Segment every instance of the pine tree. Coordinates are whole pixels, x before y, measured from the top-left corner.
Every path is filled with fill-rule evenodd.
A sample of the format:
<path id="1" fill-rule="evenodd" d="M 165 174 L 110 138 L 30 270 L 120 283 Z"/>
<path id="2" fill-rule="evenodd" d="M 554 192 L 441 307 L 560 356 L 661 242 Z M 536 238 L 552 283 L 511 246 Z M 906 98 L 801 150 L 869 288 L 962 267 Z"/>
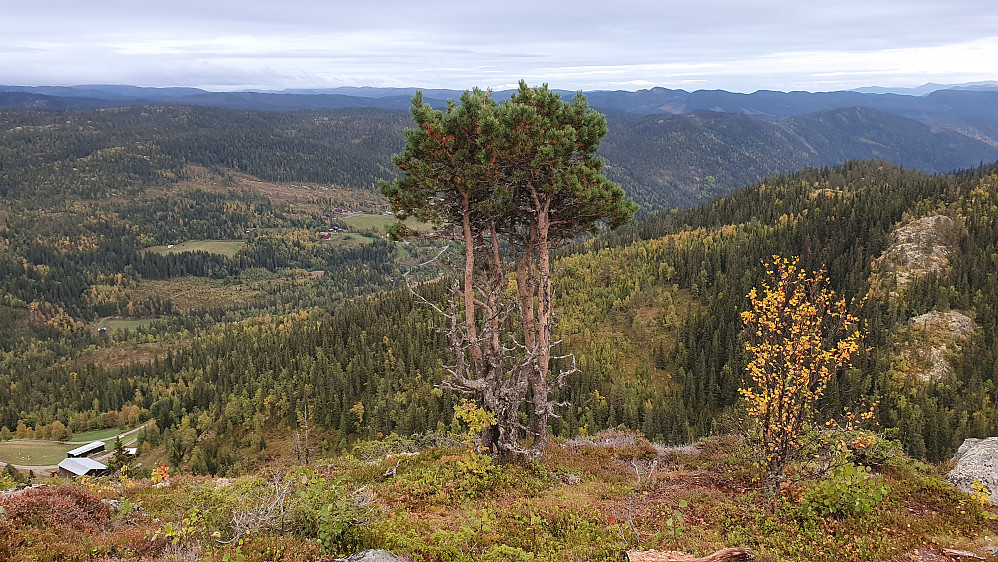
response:
<path id="1" fill-rule="evenodd" d="M 465 92 L 460 103 L 450 102 L 446 111 L 435 111 L 416 94 L 412 114 L 419 128 L 406 131 L 407 147 L 393 159 L 404 175 L 398 182 L 380 185 L 401 220 L 413 216 L 440 226 L 439 234 L 464 246 L 463 278 L 454 286 L 449 309 L 438 309 L 448 320 L 448 339 L 455 363 L 450 369 L 450 387 L 481 399 L 485 408 L 496 414 L 497 424 L 486 442 L 499 451 L 541 458 L 546 446 L 549 418 L 554 412 L 553 394 L 574 369 L 574 364 L 550 377 L 554 328 L 551 250 L 585 232 L 595 232 L 602 223 L 614 229 L 630 219 L 636 208 L 619 187 L 601 175 L 602 163 L 594 154 L 607 129 L 605 117 L 590 109 L 581 93 L 570 104 L 546 87 L 530 88 L 522 81 L 519 90 L 503 105 L 496 104 L 488 91 Z M 528 450 L 520 449 L 518 412 L 529 394 L 532 444 Z M 503 319 L 510 314 L 518 318 L 521 335 L 514 348 L 509 348 Z M 510 300 L 506 293 L 511 268 L 516 280 L 516 299 Z M 414 234 L 401 222 L 393 229 L 396 237 Z"/>

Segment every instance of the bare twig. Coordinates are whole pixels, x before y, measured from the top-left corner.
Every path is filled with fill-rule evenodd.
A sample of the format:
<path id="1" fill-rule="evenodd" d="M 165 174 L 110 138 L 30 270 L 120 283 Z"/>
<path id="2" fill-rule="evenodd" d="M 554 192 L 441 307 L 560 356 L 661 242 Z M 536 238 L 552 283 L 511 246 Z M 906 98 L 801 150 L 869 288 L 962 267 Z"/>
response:
<path id="1" fill-rule="evenodd" d="M 283 525 L 287 502 L 290 496 L 294 492 L 297 480 L 289 475 L 281 474 L 270 478 L 263 492 L 254 491 L 252 496 L 239 504 L 239 508 L 233 512 L 231 526 L 233 530 L 233 537 L 227 541 L 219 540 L 222 544 L 236 542 L 244 535 L 275 528 Z"/>

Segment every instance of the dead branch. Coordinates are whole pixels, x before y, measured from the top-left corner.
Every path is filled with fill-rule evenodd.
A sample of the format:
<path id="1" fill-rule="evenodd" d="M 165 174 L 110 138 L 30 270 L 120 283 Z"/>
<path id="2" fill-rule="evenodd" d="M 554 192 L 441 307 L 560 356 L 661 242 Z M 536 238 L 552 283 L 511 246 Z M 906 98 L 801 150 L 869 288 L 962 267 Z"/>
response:
<path id="1" fill-rule="evenodd" d="M 245 535 L 265 530 L 273 529 L 283 525 L 288 498 L 294 493 L 297 481 L 294 477 L 281 474 L 268 480 L 267 486 L 263 492 L 254 491 L 252 497 L 240 503 L 240 508 L 233 512 L 231 526 L 233 533 L 232 539 L 218 542 L 225 544 L 236 542 Z"/>

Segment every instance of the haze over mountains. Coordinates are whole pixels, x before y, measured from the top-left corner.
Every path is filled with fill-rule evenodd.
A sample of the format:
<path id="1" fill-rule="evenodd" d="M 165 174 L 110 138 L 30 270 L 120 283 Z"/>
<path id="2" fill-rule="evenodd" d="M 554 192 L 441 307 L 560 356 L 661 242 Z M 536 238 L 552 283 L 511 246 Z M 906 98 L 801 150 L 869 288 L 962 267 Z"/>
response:
<path id="1" fill-rule="evenodd" d="M 976 83 L 956 86 L 930 84 L 908 89 L 896 89 L 872 87 L 849 91 L 819 92 L 760 90 L 749 94 L 716 90 L 690 91 L 657 87 L 638 91 L 597 91 L 585 92 L 590 104 L 600 110 L 642 114 L 681 113 L 703 110 L 743 113 L 762 116 L 781 117 L 856 106 L 864 106 L 918 119 L 934 117 L 998 116 L 998 86 L 992 83 Z M 274 91 L 213 92 L 195 88 L 157 88 L 122 85 L 34 86 L 0 86 L 0 107 L 22 107 L 26 104 L 41 107 L 129 105 L 152 103 L 158 104 L 203 105 L 255 110 L 291 110 L 325 108 L 368 107 L 387 109 L 405 109 L 417 88 L 346 87 L 320 89 L 293 89 Z M 442 107 L 447 100 L 459 98 L 461 90 L 422 89 L 425 102 Z M 506 98 L 513 90 L 495 91 L 498 99 Z M 571 90 L 556 90 L 567 96 L 575 95 Z M 27 96 L 11 96 L 15 93 L 31 95 Z"/>
<path id="2" fill-rule="evenodd" d="M 878 158 L 933 172 L 947 172 L 998 159 L 998 89 L 987 83 L 949 87 L 929 84 L 911 91 L 925 95 L 847 91 L 813 93 L 762 91 L 746 94 L 715 90 L 688 91 L 659 88 L 635 91 L 594 91 L 586 94 L 590 104 L 608 115 L 610 131 L 600 150 L 610 166 L 608 176 L 619 182 L 647 209 L 688 206 L 776 173 L 788 172 L 810 166 L 836 165 L 852 159 Z M 248 173 L 261 173 L 264 179 L 287 181 L 325 181 L 353 187 L 369 187 L 374 179 L 395 173 L 388 156 L 401 148 L 401 130 L 410 124 L 407 112 L 414 89 L 362 87 L 271 92 L 211 92 L 194 88 L 150 88 L 114 85 L 78 86 L 0 86 L 0 109 L 90 110 L 118 106 L 192 106 L 232 111 L 195 113 L 183 123 L 185 144 L 202 148 L 180 157 L 205 165 L 224 165 Z M 321 175 L 284 172 L 277 176 L 253 169 L 253 164 L 220 156 L 221 147 L 235 137 L 263 153 L 276 143 L 287 145 L 282 154 L 315 159 L 314 146 L 301 147 L 303 137 L 319 148 L 331 164 Z M 315 127 L 313 114 L 252 115 L 245 112 L 318 112 L 343 124 L 355 135 L 349 138 L 327 137 L 329 126 Z M 461 94 L 456 90 L 424 90 L 424 101 L 440 108 Z M 156 140 L 162 128 L 150 127 L 143 140 Z M 174 119 L 177 113 L 168 111 L 151 119 Z M 363 157 L 357 157 L 357 142 L 364 142 Z M 510 92 L 500 91 L 496 98 L 505 98 Z M 168 137 L 160 145 L 176 144 Z"/>
<path id="3" fill-rule="evenodd" d="M 872 87 L 849 91 L 821 92 L 783 92 L 762 90 L 747 94 L 720 90 L 690 91 L 657 87 L 638 91 L 585 91 L 591 105 L 601 110 L 644 114 L 665 113 L 686 113 L 702 109 L 779 117 L 853 106 L 866 106 L 915 118 L 934 116 L 998 115 L 998 86 L 990 82 L 955 86 L 928 84 L 908 90 Z M 35 86 L 0 86 L 0 107 L 14 107 L 26 102 L 49 108 L 89 105 L 94 107 L 125 104 L 164 103 L 187 105 L 204 105 L 259 110 L 286 110 L 347 107 L 404 108 L 418 88 L 345 87 L 321 89 L 293 89 L 274 91 L 215 92 L 183 87 L 158 88 L 121 85 Z M 422 89 L 425 102 L 437 106 L 460 96 L 461 90 L 437 89 Z M 496 98 L 505 98 L 512 90 L 495 91 Z M 574 95 L 574 91 L 558 90 L 565 96 Z M 13 93 L 31 94 L 27 96 L 9 96 Z"/>

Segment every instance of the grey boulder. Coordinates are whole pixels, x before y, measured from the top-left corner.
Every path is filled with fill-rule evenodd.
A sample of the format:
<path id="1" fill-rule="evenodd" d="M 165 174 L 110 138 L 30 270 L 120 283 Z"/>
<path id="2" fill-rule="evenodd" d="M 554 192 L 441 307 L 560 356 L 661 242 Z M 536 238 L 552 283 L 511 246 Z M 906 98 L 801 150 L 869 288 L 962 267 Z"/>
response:
<path id="1" fill-rule="evenodd" d="M 961 447 L 954 458 L 957 462 L 956 466 L 947 474 L 947 480 L 952 483 L 958 488 L 969 493 L 979 493 L 972 488 L 975 480 L 980 482 L 991 494 L 990 500 L 992 505 L 998 505 L 998 437 L 989 437 L 981 440 L 973 439 L 967 439 Z"/>

